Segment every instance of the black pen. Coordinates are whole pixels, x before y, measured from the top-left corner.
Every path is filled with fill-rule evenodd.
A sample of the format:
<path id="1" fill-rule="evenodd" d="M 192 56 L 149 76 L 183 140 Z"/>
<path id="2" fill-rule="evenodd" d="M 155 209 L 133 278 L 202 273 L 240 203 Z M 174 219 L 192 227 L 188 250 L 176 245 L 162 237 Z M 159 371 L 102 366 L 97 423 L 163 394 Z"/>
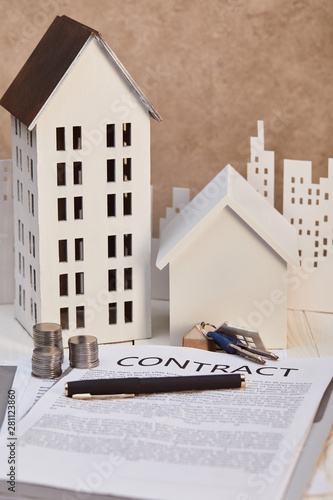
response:
<path id="1" fill-rule="evenodd" d="M 171 392 L 196 391 L 226 389 L 241 388 L 245 387 L 245 374 L 220 374 L 218 375 L 201 375 L 195 376 L 138 378 L 134 377 L 124 378 L 84 380 L 68 382 L 65 385 L 65 395 L 74 399 L 90 400 L 97 399 L 108 399 L 132 397 L 141 394 L 147 394 Z"/>

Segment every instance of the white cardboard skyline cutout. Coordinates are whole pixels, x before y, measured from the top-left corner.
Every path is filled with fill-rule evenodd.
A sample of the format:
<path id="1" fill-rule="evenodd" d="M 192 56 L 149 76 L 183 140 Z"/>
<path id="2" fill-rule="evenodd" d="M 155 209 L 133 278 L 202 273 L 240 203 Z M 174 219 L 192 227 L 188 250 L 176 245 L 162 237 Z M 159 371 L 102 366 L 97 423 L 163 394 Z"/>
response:
<path id="1" fill-rule="evenodd" d="M 269 204 L 244 178 L 228 165 L 165 227 L 162 233 L 157 262 L 157 266 L 161 269 L 169 263 L 170 281 L 170 328 L 171 344 L 180 345 L 182 338 L 196 323 L 204 321 L 216 324 L 228 321 L 259 329 L 264 342 L 268 348 L 285 348 L 287 336 L 287 263 L 293 266 L 298 264 L 298 257 L 295 231 L 282 215 Z"/>

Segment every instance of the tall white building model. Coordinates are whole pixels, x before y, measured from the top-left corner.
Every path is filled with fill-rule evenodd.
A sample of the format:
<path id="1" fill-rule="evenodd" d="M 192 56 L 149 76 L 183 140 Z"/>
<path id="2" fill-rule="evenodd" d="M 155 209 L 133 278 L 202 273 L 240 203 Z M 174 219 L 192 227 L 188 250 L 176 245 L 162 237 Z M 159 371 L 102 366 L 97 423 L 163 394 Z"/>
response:
<path id="1" fill-rule="evenodd" d="M 159 121 L 160 116 L 150 103 L 98 32 L 63 15 L 56 18 L 1 100 L 1 105 L 11 112 L 14 197 L 15 243 L 15 316 L 29 332 L 35 322 L 59 322 L 68 335 L 94 332 L 100 342 L 126 341 L 150 336 L 150 249 L 151 241 L 150 218 L 150 116 Z"/>

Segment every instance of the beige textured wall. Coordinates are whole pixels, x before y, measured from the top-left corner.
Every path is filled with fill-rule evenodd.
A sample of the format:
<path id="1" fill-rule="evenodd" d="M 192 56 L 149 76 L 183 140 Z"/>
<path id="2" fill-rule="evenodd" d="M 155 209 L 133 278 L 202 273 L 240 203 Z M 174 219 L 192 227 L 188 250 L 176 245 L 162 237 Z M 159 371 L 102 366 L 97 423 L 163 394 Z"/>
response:
<path id="1" fill-rule="evenodd" d="M 333 0 L 76 0 L 0 0 L 0 95 L 4 92 L 56 15 L 65 14 L 98 29 L 163 117 L 163 123 L 152 122 L 152 179 L 154 186 L 154 218 L 156 230 L 158 217 L 164 215 L 165 207 L 171 204 L 172 186 L 190 187 L 193 196 L 226 164 L 230 163 L 243 175 L 246 171 L 246 163 L 249 159 L 249 136 L 256 134 L 256 119 L 265 120 L 266 148 L 276 150 L 277 186 L 276 206 L 281 209 L 282 158 L 313 160 L 315 171 L 314 180 L 327 174 L 327 158 L 333 155 Z M 0 159 L 10 156 L 9 116 L 5 110 L 0 109 Z"/>

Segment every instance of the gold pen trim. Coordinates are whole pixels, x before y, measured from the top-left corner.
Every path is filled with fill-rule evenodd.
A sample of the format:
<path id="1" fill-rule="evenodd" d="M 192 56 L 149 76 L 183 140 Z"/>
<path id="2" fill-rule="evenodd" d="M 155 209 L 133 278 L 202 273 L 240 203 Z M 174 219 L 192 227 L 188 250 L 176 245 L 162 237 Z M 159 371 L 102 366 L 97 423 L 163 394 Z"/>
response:
<path id="1" fill-rule="evenodd" d="M 239 387 L 244 388 L 246 387 L 246 378 L 244 374 L 241 374 L 241 386 Z"/>
<path id="2" fill-rule="evenodd" d="M 97 395 L 92 395 L 89 393 L 84 393 L 80 394 L 74 394 L 72 395 L 72 399 L 79 400 L 88 400 L 86 401 L 93 400 L 104 400 L 119 399 L 132 398 L 136 395 L 134 394 L 128 394 L 124 393 L 120 394 Z"/>

